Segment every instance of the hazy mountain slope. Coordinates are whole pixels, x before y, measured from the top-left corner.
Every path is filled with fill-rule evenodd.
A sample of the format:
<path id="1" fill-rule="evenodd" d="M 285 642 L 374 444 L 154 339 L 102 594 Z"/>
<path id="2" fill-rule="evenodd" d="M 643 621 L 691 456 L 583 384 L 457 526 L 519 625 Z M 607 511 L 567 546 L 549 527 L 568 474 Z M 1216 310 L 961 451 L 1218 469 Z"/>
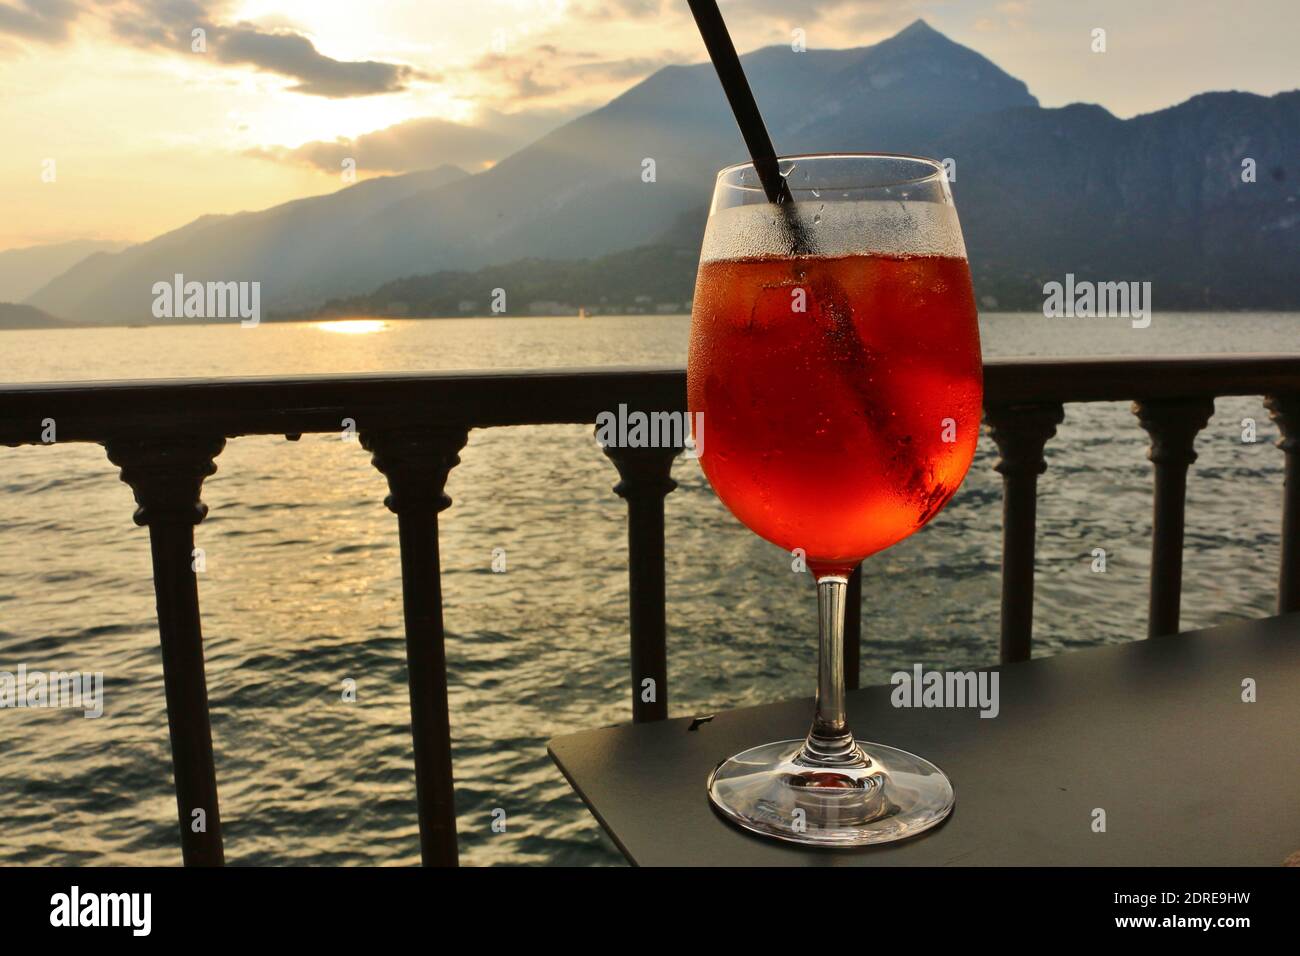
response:
<path id="1" fill-rule="evenodd" d="M 368 273 L 356 260 L 357 224 L 408 200 L 413 194 L 439 188 L 469 175 L 457 167 L 445 166 L 428 171 L 368 180 L 327 195 L 298 200 L 257 212 L 202 217 L 186 226 L 115 254 L 97 254 L 83 261 L 28 298 L 28 303 L 63 316 L 91 322 L 148 321 L 154 283 L 182 272 L 189 280 L 262 281 L 262 304 L 265 308 L 303 296 L 302 277 L 319 269 L 335 275 L 341 283 L 367 282 Z"/>
<path id="2" fill-rule="evenodd" d="M 100 240 L 75 240 L 0 251 L 0 302 L 16 302 L 25 299 L 51 280 L 88 256 L 98 252 L 114 252 L 127 246 L 127 242 Z"/>
<path id="3" fill-rule="evenodd" d="M 0 330 L 9 329 L 34 329 L 66 326 L 68 324 L 42 311 L 31 306 L 6 302 L 0 302 Z"/>

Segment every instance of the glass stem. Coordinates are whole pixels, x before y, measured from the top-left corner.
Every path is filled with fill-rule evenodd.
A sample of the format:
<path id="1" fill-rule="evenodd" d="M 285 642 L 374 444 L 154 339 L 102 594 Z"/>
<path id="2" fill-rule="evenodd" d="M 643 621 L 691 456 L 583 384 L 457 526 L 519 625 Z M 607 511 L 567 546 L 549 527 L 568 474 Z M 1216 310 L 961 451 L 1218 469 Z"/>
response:
<path id="1" fill-rule="evenodd" d="M 803 762 L 817 766 L 832 767 L 865 766 L 866 760 L 849 729 L 845 709 L 845 683 L 843 647 L 847 577 L 842 575 L 827 575 L 818 578 L 819 662 L 815 718 L 802 750 Z"/>

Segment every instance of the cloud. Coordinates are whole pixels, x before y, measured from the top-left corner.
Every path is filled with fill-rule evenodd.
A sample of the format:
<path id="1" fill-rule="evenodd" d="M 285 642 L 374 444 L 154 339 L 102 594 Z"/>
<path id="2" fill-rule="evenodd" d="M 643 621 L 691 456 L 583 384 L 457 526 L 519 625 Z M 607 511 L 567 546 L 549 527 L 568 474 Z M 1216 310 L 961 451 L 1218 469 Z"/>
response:
<path id="1" fill-rule="evenodd" d="M 824 40 L 811 45 L 830 47 L 852 46 L 860 33 L 897 29 L 917 18 L 925 8 L 934 6 L 936 0 L 747 0 L 743 5 L 728 5 L 723 10 L 734 34 L 753 35 L 750 29 L 756 25 L 763 30 L 777 25 L 783 29 L 818 26 Z"/>
<path id="2" fill-rule="evenodd" d="M 289 77 L 298 81 L 290 90 L 306 94 L 334 98 L 370 95 L 400 91 L 406 88 L 411 80 L 422 75 L 411 66 L 375 61 L 339 61 L 321 54 L 307 38 L 299 34 L 286 32 L 266 33 L 246 23 L 232 28 L 218 28 L 213 48 L 217 58 L 223 62 L 253 66 L 259 70 Z"/>
<path id="3" fill-rule="evenodd" d="M 87 12 L 106 18 L 111 32 L 120 39 L 141 48 L 192 55 L 193 30 L 203 29 L 208 54 L 222 64 L 250 67 L 297 81 L 288 89 L 303 94 L 333 98 L 376 95 L 404 90 L 415 80 L 429 78 L 409 65 L 376 61 L 341 61 L 319 53 L 311 40 L 280 17 L 259 25 L 248 22 L 225 23 L 232 0 L 76 0 L 0 0 L 0 34 L 46 44 L 61 44 L 70 38 L 72 25 Z"/>
<path id="4" fill-rule="evenodd" d="M 516 54 L 487 53 L 470 68 L 476 73 L 496 74 L 508 89 L 510 99 L 531 99 L 602 83 L 612 83 L 644 78 L 665 65 L 689 61 L 692 55 L 670 50 L 663 50 L 657 54 L 617 59 L 602 59 L 604 55 L 594 51 L 562 49 L 552 44 L 541 44 Z"/>
<path id="5" fill-rule="evenodd" d="M 687 62 L 690 58 L 685 54 L 668 51 L 664 51 L 657 55 L 593 62 L 574 65 L 569 70 L 583 82 L 596 81 L 605 82 L 645 77 L 663 67 L 675 63 Z"/>
<path id="6" fill-rule="evenodd" d="M 658 15 L 662 9 L 664 0 L 604 0 L 604 2 L 595 2 L 584 4 L 576 8 L 576 12 L 583 17 L 598 20 L 627 19 L 643 19 Z"/>
<path id="7" fill-rule="evenodd" d="M 0 34 L 8 34 L 22 38 L 47 43 L 60 43 L 69 38 L 71 24 L 83 13 L 80 5 L 72 0 L 18 0 L 17 4 L 0 2 Z"/>
<path id="8" fill-rule="evenodd" d="M 538 74 L 545 70 L 544 62 L 536 55 L 540 52 L 549 56 L 555 47 L 548 46 L 536 48 L 530 54 L 518 55 L 508 55 L 497 53 L 487 53 L 472 68 L 477 71 L 498 73 L 500 79 L 509 89 L 511 96 L 518 99 L 529 99 L 548 95 L 563 90 L 565 85 L 538 79 Z"/>
<path id="9" fill-rule="evenodd" d="M 577 107 L 528 111 L 509 114 L 493 111 L 484 112 L 474 124 L 463 124 L 436 118 L 415 119 L 351 139 L 341 138 L 331 141 L 313 141 L 296 148 L 274 147 L 250 150 L 247 154 L 258 158 L 310 166 L 331 173 L 338 173 L 344 159 L 353 158 L 361 172 L 402 173 L 450 163 L 475 172 L 489 166 L 583 111 Z"/>
<path id="10" fill-rule="evenodd" d="M 731 0 L 723 0 L 722 11 L 734 39 L 743 52 L 753 47 L 788 42 L 785 33 L 793 28 L 817 28 L 816 46 L 843 47 L 855 43 L 861 34 L 900 29 L 927 9 L 952 0 Z M 590 21 L 611 23 L 618 21 L 638 24 L 638 28 L 653 17 L 656 30 L 667 32 L 685 31 L 683 39 L 698 40 L 696 28 L 686 3 L 676 0 L 587 0 L 570 5 L 574 16 Z M 701 44 L 686 59 L 698 62 L 704 51 Z M 1031 0 L 1006 0 L 1006 5 L 1027 5 Z M 982 3 L 990 3 L 996 0 L 977 0 Z"/>

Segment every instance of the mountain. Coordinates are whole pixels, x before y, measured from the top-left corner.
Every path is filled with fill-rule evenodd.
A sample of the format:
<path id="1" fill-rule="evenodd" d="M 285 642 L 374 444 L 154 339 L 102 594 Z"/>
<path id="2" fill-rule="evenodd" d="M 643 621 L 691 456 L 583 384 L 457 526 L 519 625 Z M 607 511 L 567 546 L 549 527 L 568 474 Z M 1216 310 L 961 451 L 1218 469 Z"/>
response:
<path id="1" fill-rule="evenodd" d="M 880 150 L 955 159 L 956 194 L 980 295 L 1005 305 L 1041 302 L 1043 281 L 1070 273 L 1109 281 L 1151 279 L 1156 307 L 1199 306 L 1287 307 L 1300 305 L 1300 288 L 1285 273 L 1299 250 L 1300 92 L 1263 97 L 1239 93 L 1208 94 L 1152 114 L 1121 121 L 1097 105 L 1042 109 L 1024 83 L 919 21 L 871 48 L 794 52 L 785 46 L 753 51 L 742 59 L 774 140 L 786 153 Z M 664 68 L 601 108 L 579 118 L 478 174 L 437 181 L 437 171 L 371 181 L 334 194 L 236 217 L 208 218 L 113 256 L 97 256 L 55 280 L 28 301 L 59 315 L 103 321 L 139 321 L 148 315 L 151 284 L 179 272 L 199 280 L 261 279 L 263 307 L 269 311 L 305 310 L 409 276 L 466 271 L 543 256 L 559 260 L 593 258 L 637 247 L 692 241 L 683 221 L 700 221 L 717 168 L 744 158 L 744 148 L 710 63 Z M 391 201 L 352 201 L 372 185 Z M 1243 158 L 1257 162 L 1256 182 L 1241 180 Z M 653 182 L 642 180 L 647 158 L 654 161 Z M 311 203 L 308 223 L 292 211 Z"/>
<path id="2" fill-rule="evenodd" d="M 1058 109 L 1009 110 L 973 121 L 946 138 L 941 149 L 958 161 L 955 194 L 978 291 L 1013 307 L 1041 306 L 1043 281 L 1063 279 L 1066 272 L 1100 281 L 1151 281 L 1154 308 L 1300 308 L 1300 286 L 1294 280 L 1294 264 L 1300 252 L 1300 90 L 1266 97 L 1236 92 L 1204 94 L 1171 108 L 1122 121 L 1096 105 L 1076 104 Z M 1243 180 L 1243 160 L 1254 161 L 1254 181 Z"/>
<path id="3" fill-rule="evenodd" d="M 31 306 L 6 302 L 0 302 L 0 330 L 11 329 L 38 329 L 56 327 L 63 327 L 69 324 Z"/>
<path id="4" fill-rule="evenodd" d="M 25 299 L 51 280 L 88 256 L 97 252 L 114 252 L 126 247 L 126 242 L 93 240 L 76 240 L 67 242 L 48 244 L 8 250 L 0 252 L 0 302 L 16 302 Z"/>
<path id="5" fill-rule="evenodd" d="M 413 197 L 384 228 L 370 251 L 376 265 L 396 277 L 437 268 L 469 268 L 531 256 L 588 257 L 657 241 L 684 211 L 706 207 L 717 169 L 745 157 L 744 146 L 710 63 L 666 67 L 600 109 L 575 120 L 455 188 Z M 777 143 L 798 143 L 801 150 L 928 148 L 953 123 L 994 110 L 1038 105 L 1025 86 L 979 55 L 919 23 L 868 49 L 794 52 L 787 46 L 762 49 L 742 58 L 771 133 Z M 654 182 L 643 182 L 643 163 L 654 160 Z M 944 106 L 927 114 L 915 104 L 941 101 Z"/>
<path id="6" fill-rule="evenodd" d="M 698 241 L 691 247 L 667 243 L 641 246 L 590 259 L 573 260 L 532 258 L 471 271 L 447 270 L 387 282 L 369 294 L 331 300 L 305 314 L 270 315 L 271 320 L 313 318 L 397 316 L 446 317 L 490 315 L 491 289 L 508 289 L 506 314 L 575 314 L 584 307 L 590 314 L 676 312 L 688 311 L 693 291 L 698 255 Z"/>
<path id="7" fill-rule="evenodd" d="M 335 194 L 237 217 L 209 217 L 113 257 L 99 257 L 57 279 L 27 301 L 58 314 L 98 321 L 140 321 L 148 316 L 152 284 L 179 272 L 198 280 L 262 280 L 262 307 L 271 310 L 311 306 L 331 297 L 369 290 L 393 278 L 445 269 L 474 268 L 531 256 L 586 257 L 652 242 L 685 210 L 705 205 L 716 169 L 744 157 L 743 145 L 710 63 L 666 67 L 603 107 L 569 123 L 480 174 L 438 184 L 426 172 L 372 180 Z M 928 143 L 953 121 L 992 109 L 1036 105 L 1024 86 L 979 55 L 918 24 L 871 48 L 794 53 L 788 46 L 755 51 L 743 58 L 777 142 L 799 143 L 801 148 L 897 148 L 911 143 L 920 120 L 913 103 L 944 100 L 925 138 Z M 396 200 L 347 210 L 338 205 L 343 198 L 381 182 Z M 320 216 L 309 229 L 280 229 L 283 214 L 307 202 Z M 655 160 L 655 182 L 642 182 L 643 161 Z M 863 127 L 878 131 L 868 145 L 854 131 Z"/>
<path id="8" fill-rule="evenodd" d="M 354 251 L 365 243 L 369 223 L 382 222 L 412 196 L 465 179 L 469 174 L 455 166 L 442 166 L 431 170 L 367 180 L 327 195 L 297 200 L 261 211 L 203 217 L 179 229 L 113 254 L 98 253 L 80 262 L 30 297 L 28 303 L 68 318 L 98 324 L 147 321 L 151 314 L 153 284 L 181 273 L 191 280 L 262 281 L 263 308 L 314 296 L 309 277 L 322 272 L 333 275 L 343 289 L 375 285 L 373 274 Z"/>

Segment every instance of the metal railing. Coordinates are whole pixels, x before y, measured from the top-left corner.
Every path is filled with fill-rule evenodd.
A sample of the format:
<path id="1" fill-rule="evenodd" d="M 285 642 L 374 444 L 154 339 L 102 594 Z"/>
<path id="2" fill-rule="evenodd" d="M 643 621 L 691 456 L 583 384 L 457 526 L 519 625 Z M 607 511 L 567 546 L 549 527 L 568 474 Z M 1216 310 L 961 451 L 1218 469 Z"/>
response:
<path id="1" fill-rule="evenodd" d="M 390 486 L 386 504 L 397 515 L 422 858 L 426 865 L 455 865 L 458 858 L 440 579 L 437 515 L 451 504 L 443 488 L 473 427 L 595 422 L 599 414 L 625 403 L 632 411 L 679 411 L 685 408 L 685 371 L 680 368 L 515 371 L 0 386 L 0 445 L 40 444 L 46 419 L 57 421 L 58 442 L 100 442 L 136 497 L 135 522 L 149 528 L 183 859 L 186 865 L 221 865 L 224 855 L 210 727 L 196 577 L 191 567 L 195 527 L 206 515 L 200 491 L 227 439 L 240 436 L 337 432 L 351 421 Z M 1042 453 L 1070 403 L 1132 400 L 1141 426 L 1150 434 L 1155 487 L 1149 635 L 1178 631 L 1186 479 L 1195 436 L 1209 422 L 1215 396 L 1262 395 L 1281 431 L 1286 463 L 1278 611 L 1300 611 L 1300 356 L 1237 355 L 1178 358 L 1110 358 L 988 361 L 985 365 L 985 419 L 998 450 L 1004 485 L 1001 658 L 1012 662 L 1029 658 L 1032 632 L 1037 477 L 1047 468 Z M 605 448 L 621 477 L 614 490 L 627 501 L 629 514 L 630 686 L 634 722 L 667 717 L 663 498 L 676 487 L 669 474 L 679 448 Z M 849 686 L 858 685 L 860 570 L 851 579 L 846 662 Z M 655 680 L 655 700 L 644 701 L 639 691 L 646 677 Z M 207 826 L 197 833 L 189 822 L 201 808 Z"/>

